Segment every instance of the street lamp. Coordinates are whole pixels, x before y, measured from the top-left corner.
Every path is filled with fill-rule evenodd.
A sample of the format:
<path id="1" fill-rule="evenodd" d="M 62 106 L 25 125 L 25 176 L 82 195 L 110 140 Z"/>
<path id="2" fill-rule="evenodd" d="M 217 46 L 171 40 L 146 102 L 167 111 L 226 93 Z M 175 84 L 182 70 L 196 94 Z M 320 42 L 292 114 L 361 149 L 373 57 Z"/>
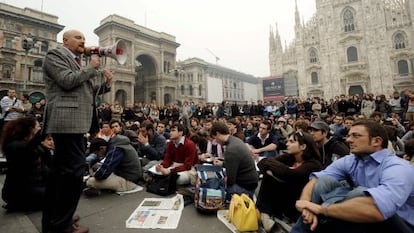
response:
<path id="1" fill-rule="evenodd" d="M 36 39 L 34 38 L 29 34 L 29 35 L 25 37 L 22 41 L 22 47 L 25 51 L 24 68 L 24 73 L 25 73 L 24 77 L 23 92 L 26 92 L 27 86 L 28 73 L 27 64 L 27 58 L 29 51 L 33 48 L 35 43 L 36 43 Z"/>

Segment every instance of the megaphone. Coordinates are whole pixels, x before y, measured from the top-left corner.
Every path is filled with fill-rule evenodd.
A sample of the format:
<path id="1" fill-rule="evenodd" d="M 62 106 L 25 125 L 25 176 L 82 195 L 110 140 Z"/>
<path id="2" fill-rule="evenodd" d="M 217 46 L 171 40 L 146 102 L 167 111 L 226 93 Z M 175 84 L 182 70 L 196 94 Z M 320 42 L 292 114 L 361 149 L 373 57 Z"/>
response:
<path id="1" fill-rule="evenodd" d="M 104 56 L 110 57 L 116 60 L 118 64 L 122 65 L 126 62 L 127 56 L 126 49 L 126 45 L 124 41 L 122 40 L 117 40 L 114 45 L 103 47 L 96 46 L 92 47 L 89 47 L 85 48 L 85 55 L 89 56 L 93 55 L 97 55 L 101 57 Z"/>

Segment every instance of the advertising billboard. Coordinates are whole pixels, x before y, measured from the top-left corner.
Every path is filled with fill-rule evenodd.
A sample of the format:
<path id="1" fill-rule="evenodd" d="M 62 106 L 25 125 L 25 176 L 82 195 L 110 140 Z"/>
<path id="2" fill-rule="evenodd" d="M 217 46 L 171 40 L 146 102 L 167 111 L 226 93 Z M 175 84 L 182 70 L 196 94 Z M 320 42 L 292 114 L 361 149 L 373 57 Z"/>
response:
<path id="1" fill-rule="evenodd" d="M 272 76 L 270 77 L 262 78 L 263 90 L 263 95 L 264 101 L 276 101 L 283 100 L 285 96 L 284 80 L 283 76 Z"/>

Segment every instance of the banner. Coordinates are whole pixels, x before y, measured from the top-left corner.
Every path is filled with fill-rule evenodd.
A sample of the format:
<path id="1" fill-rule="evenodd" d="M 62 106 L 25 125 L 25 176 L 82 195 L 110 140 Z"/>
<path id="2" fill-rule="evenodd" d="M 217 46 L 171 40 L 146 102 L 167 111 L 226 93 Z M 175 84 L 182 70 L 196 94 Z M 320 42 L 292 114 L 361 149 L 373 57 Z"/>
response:
<path id="1" fill-rule="evenodd" d="M 284 80 L 283 76 L 272 76 L 270 77 L 264 78 L 262 79 L 263 85 L 263 93 L 264 101 L 272 101 L 283 100 L 285 95 Z"/>

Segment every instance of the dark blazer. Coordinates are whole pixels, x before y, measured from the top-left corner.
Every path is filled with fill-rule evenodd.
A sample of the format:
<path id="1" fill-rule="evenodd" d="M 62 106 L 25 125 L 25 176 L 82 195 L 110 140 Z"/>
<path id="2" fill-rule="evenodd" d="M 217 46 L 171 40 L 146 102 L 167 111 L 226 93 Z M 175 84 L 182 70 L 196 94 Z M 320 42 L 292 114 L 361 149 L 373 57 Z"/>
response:
<path id="1" fill-rule="evenodd" d="M 94 85 L 94 79 L 100 76 L 100 72 L 96 69 L 89 66 L 81 68 L 76 62 L 71 52 L 66 47 L 59 47 L 48 52 L 45 58 L 43 68 L 45 84 L 46 84 L 46 98 L 47 102 L 44 119 L 44 133 L 62 133 L 83 134 L 90 130 L 95 103 L 95 93 L 101 94 L 109 91 L 111 89 L 104 83 L 99 86 Z"/>

